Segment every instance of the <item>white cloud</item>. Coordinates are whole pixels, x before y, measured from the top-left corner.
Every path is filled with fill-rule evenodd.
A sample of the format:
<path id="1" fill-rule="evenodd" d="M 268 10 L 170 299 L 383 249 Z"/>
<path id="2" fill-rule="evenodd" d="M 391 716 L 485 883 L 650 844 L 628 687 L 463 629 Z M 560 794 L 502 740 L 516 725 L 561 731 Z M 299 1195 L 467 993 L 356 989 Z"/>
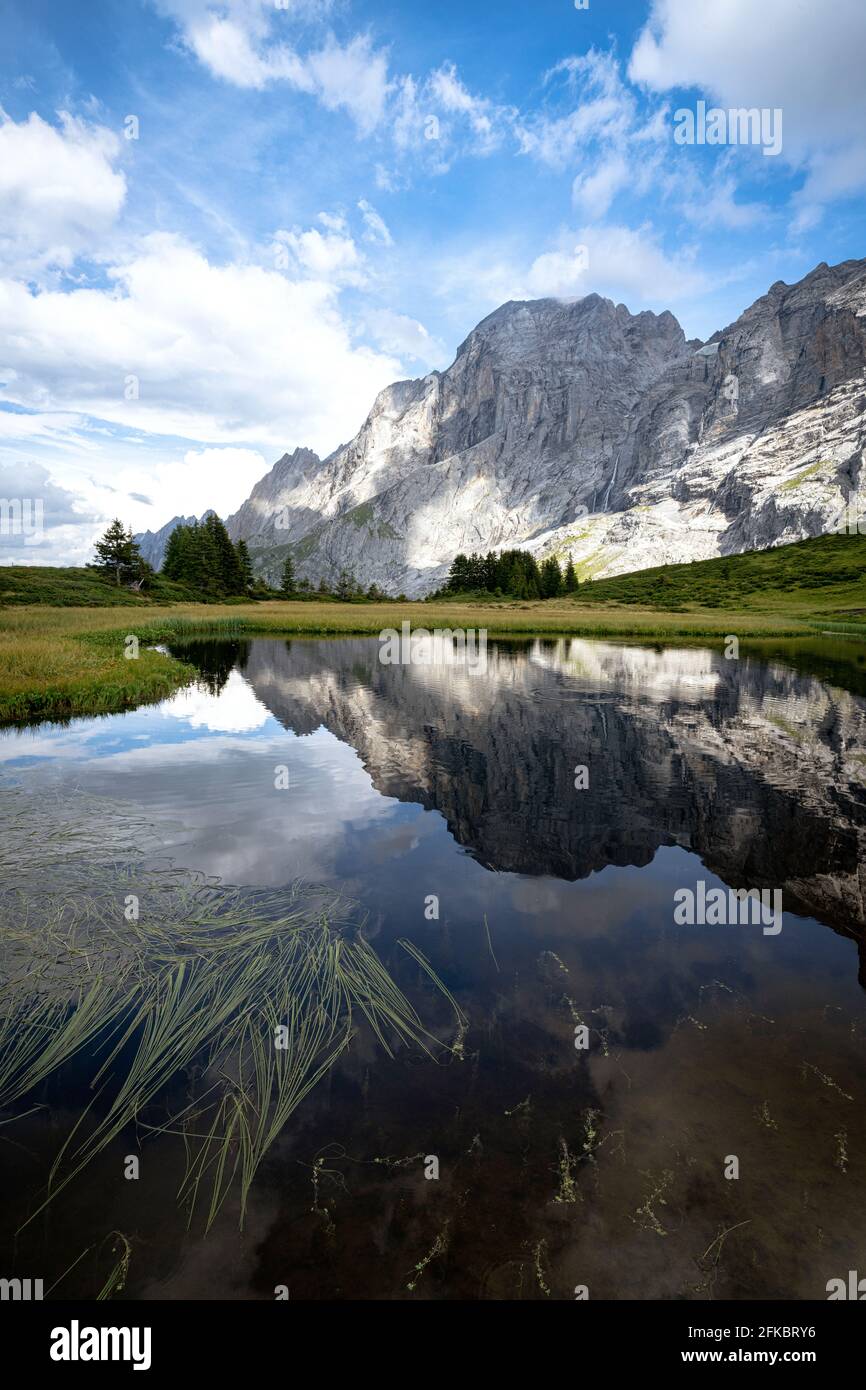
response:
<path id="1" fill-rule="evenodd" d="M 861 0 L 834 0 L 832 8 L 814 3 L 792 4 L 790 0 L 725 0 L 654 0 L 650 18 L 635 46 L 629 68 L 629 77 L 655 91 L 696 87 L 725 107 L 780 107 L 783 112 L 783 159 L 807 169 L 807 183 L 798 200 L 807 221 L 825 199 L 866 188 L 866 161 L 863 154 L 863 129 L 866 124 L 866 84 L 863 79 L 863 55 L 866 50 L 866 7 Z"/>
<path id="2" fill-rule="evenodd" d="M 393 239 L 389 229 L 384 220 L 374 207 L 363 199 L 358 202 L 358 207 L 362 214 L 364 223 L 367 230 L 367 239 L 385 246 L 393 246 Z"/>
<path id="3" fill-rule="evenodd" d="M 35 461 L 18 459 L 11 463 L 0 463 L 0 565 L 42 565 L 55 563 L 82 563 L 91 557 L 91 540 L 100 513 L 89 506 L 83 496 L 60 485 L 45 466 Z"/>
<path id="4" fill-rule="evenodd" d="M 134 469 L 126 468 L 114 475 L 118 487 L 124 489 L 129 497 L 137 485 L 149 487 L 153 500 L 147 519 L 157 514 L 161 519 L 155 523 L 158 528 L 168 517 L 169 512 L 179 515 L 200 515 L 206 508 L 211 508 L 224 518 L 234 512 L 248 496 L 255 483 L 261 479 L 272 465 L 258 450 L 237 447 L 191 449 L 184 453 L 182 459 L 171 458 L 145 468 L 137 475 Z M 124 511 L 136 529 L 153 529 L 153 520 L 143 519 L 146 515 L 140 509 L 128 508 Z M 167 512 L 165 498 L 171 498 Z"/>
<path id="5" fill-rule="evenodd" d="M 70 535 L 75 535 L 86 519 L 80 510 L 81 499 L 70 491 L 58 485 L 44 466 L 33 461 L 19 461 L 13 464 L 0 464 L 0 564 L 45 564 L 49 556 L 58 554 Z"/>
<path id="6" fill-rule="evenodd" d="M 486 157 L 501 149 L 513 130 L 517 111 L 471 93 L 460 78 L 453 64 L 445 64 L 422 81 L 406 74 L 392 84 L 388 109 L 388 122 L 397 159 L 397 169 L 380 164 L 376 173 L 378 187 L 391 191 L 405 182 L 407 168 L 414 174 L 419 167 L 432 176 L 446 174 L 458 156 Z"/>
<path id="7" fill-rule="evenodd" d="M 571 300 L 594 292 L 625 304 L 633 313 L 649 307 L 659 311 L 672 304 L 688 302 L 720 285 L 720 278 L 696 266 L 696 247 L 685 247 L 670 255 L 649 223 L 638 228 L 603 223 L 562 230 L 552 246 L 529 263 L 521 262 L 513 248 L 493 244 L 447 260 L 437 266 L 436 278 L 440 293 L 450 299 L 460 296 L 476 318 L 505 301 L 549 297 Z"/>
<path id="8" fill-rule="evenodd" d="M 387 309 L 377 309 L 366 313 L 363 323 L 367 332 L 384 351 L 422 363 L 426 367 L 447 366 L 447 350 L 444 345 L 430 334 L 423 324 L 412 318 Z"/>
<path id="9" fill-rule="evenodd" d="M 331 6 L 323 0 L 296 0 L 279 9 L 273 0 L 224 0 L 220 5 L 208 0 L 156 0 L 157 7 L 179 25 L 185 46 L 217 78 L 243 89 L 260 90 L 279 82 L 316 97 L 327 110 L 347 110 L 362 134 L 370 134 L 383 119 L 389 86 L 386 53 L 374 49 L 368 35 L 357 35 L 343 46 L 330 34 L 322 46 L 303 54 L 284 40 L 287 28 L 292 33 L 291 20 L 325 15 Z"/>
<path id="10" fill-rule="evenodd" d="M 335 231 L 323 235 L 317 228 L 302 230 L 297 228 L 290 231 L 280 230 L 275 234 L 275 243 L 284 246 L 293 258 L 296 266 L 313 277 L 330 285 L 362 287 L 368 279 L 364 258 L 351 236 Z"/>
<path id="11" fill-rule="evenodd" d="M 345 234 L 348 230 L 348 225 L 344 214 L 329 214 L 325 212 L 319 212 L 317 220 L 330 232 Z"/>
<path id="12" fill-rule="evenodd" d="M 34 113 L 18 124 L 0 111 L 0 265 L 17 274 L 31 276 L 50 266 L 68 268 L 79 254 L 89 251 L 113 224 L 124 203 L 127 182 L 117 167 L 122 143 L 116 134 L 102 126 L 90 125 L 61 111 L 59 128 L 49 124 Z"/>
<path id="13" fill-rule="evenodd" d="M 624 226 L 586 227 L 578 234 L 588 246 L 594 288 L 619 298 L 631 296 L 639 308 L 651 303 L 664 306 L 707 292 L 719 280 L 698 266 L 696 245 L 683 245 L 673 254 L 665 253 L 651 222 L 636 229 Z"/>
<path id="14" fill-rule="evenodd" d="M 459 78 L 455 65 L 451 63 L 444 65 L 429 76 L 428 91 L 433 103 L 447 114 L 460 117 L 467 123 L 475 137 L 474 152 L 486 154 L 499 146 L 502 136 L 502 118 L 507 109 L 495 106 L 490 100 L 473 95 Z"/>
<path id="15" fill-rule="evenodd" d="M 566 97 L 576 103 L 564 115 L 545 110 L 518 120 L 516 131 L 520 152 L 554 168 L 564 168 L 586 153 L 587 147 L 591 142 L 612 143 L 622 147 L 635 121 L 636 104 L 633 96 L 623 84 L 615 56 L 593 50 L 584 55 L 563 60 L 546 75 L 546 82 L 557 95 L 563 84 Z"/>
<path id="16" fill-rule="evenodd" d="M 595 224 L 607 217 L 618 196 L 645 197 L 651 192 L 674 207 L 697 226 L 739 229 L 753 226 L 767 219 L 767 209 L 759 204 L 738 202 L 731 151 L 721 156 L 710 187 L 697 171 L 691 153 L 673 145 L 671 108 L 669 101 L 646 109 L 637 103 L 635 92 L 624 83 L 615 54 L 590 50 L 586 55 L 565 59 L 547 74 L 547 81 L 561 103 L 563 81 L 566 96 L 575 104 L 562 115 L 557 107 L 546 109 L 517 123 L 520 152 L 556 169 L 579 166 L 572 185 L 572 199 L 577 213 Z"/>
<path id="17" fill-rule="evenodd" d="M 68 452 L 78 452 L 86 454 L 92 451 L 92 447 L 76 433 L 81 421 L 78 415 L 52 412 L 26 413 L 17 411 L 0 410 L 0 445 L 6 442 L 23 443 L 46 442 L 58 445 Z M 3 394 L 3 384 L 14 378 L 16 374 L 0 368 L 0 399 Z"/>
<path id="18" fill-rule="evenodd" d="M 629 184 L 630 176 L 629 164 L 621 154 L 614 154 L 599 163 L 591 173 L 587 172 L 577 176 L 573 183 L 572 196 L 576 209 L 592 219 L 599 219 L 606 215 L 616 194 Z"/>
<path id="19" fill-rule="evenodd" d="M 569 299 L 587 294 L 587 278 L 589 270 L 588 247 L 578 243 L 573 249 L 546 252 L 539 256 L 530 267 L 527 278 L 527 291 L 530 297 L 551 297 Z"/>
<path id="20" fill-rule="evenodd" d="M 686 217 L 697 226 L 708 228 L 720 227 L 732 230 L 744 230 L 768 221 L 771 214 L 767 207 L 758 203 L 743 203 L 736 200 L 737 185 L 733 175 L 723 173 L 718 177 L 703 181 L 695 172 L 690 177 L 681 170 L 677 182 L 679 204 Z"/>
<path id="21" fill-rule="evenodd" d="M 277 45 L 263 53 L 256 51 L 247 30 L 238 22 L 210 14 L 188 26 L 186 39 L 198 58 L 215 76 L 243 88 L 261 89 L 275 81 L 286 81 L 300 90 L 313 91 L 313 84 L 301 58 L 285 45 Z"/>
<path id="22" fill-rule="evenodd" d="M 330 110 L 344 109 L 351 115 L 362 134 L 368 134 L 379 125 L 384 115 L 388 88 L 387 59 L 383 53 L 375 51 L 367 36 L 356 36 L 347 46 L 341 46 L 331 37 L 324 48 L 309 55 L 306 64 L 316 92 L 323 105 Z"/>
<path id="23" fill-rule="evenodd" d="M 113 290 L 82 289 L 34 295 L 22 284 L 0 279 L 0 362 L 14 374 L 0 370 L 0 400 L 40 410 L 77 412 L 129 427 L 209 443 L 253 444 L 272 450 L 304 443 L 325 453 L 357 430 L 378 390 L 402 374 L 400 362 L 355 343 L 337 305 L 335 286 L 320 279 L 297 279 L 253 265 L 216 265 L 180 238 L 157 233 L 144 238 L 131 256 L 110 269 Z M 137 379 L 138 399 L 128 399 L 132 377 Z"/>

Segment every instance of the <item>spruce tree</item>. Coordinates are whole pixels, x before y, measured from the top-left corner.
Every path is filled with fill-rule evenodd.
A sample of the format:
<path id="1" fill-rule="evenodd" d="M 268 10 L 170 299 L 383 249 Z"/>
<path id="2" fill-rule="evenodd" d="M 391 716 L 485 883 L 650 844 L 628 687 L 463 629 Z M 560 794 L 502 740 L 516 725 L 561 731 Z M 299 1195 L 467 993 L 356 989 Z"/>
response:
<path id="1" fill-rule="evenodd" d="M 190 528 L 191 532 L 188 566 L 190 583 L 200 596 L 208 598 L 223 597 L 220 569 L 220 557 L 213 531 L 206 523 L 196 523 Z"/>
<path id="2" fill-rule="evenodd" d="M 336 590 L 336 596 L 342 601 L 348 601 L 352 599 L 358 591 L 358 584 L 353 574 L 344 568 L 339 574 Z"/>
<path id="3" fill-rule="evenodd" d="M 445 588 L 453 592 L 460 592 L 470 588 L 469 562 L 467 557 L 464 553 L 460 553 L 453 558 Z"/>
<path id="4" fill-rule="evenodd" d="M 120 519 L 114 519 L 100 540 L 95 543 L 96 557 L 95 568 L 107 574 L 115 575 L 116 585 L 120 586 L 124 572 L 128 572 L 134 578 L 142 573 L 143 561 L 137 544 L 134 540 L 131 529 L 126 529 Z"/>
<path id="5" fill-rule="evenodd" d="M 493 592 L 497 586 L 497 576 L 498 558 L 495 552 L 490 551 L 485 555 L 484 566 L 484 588 L 489 592 Z"/>
<path id="6" fill-rule="evenodd" d="M 252 587 L 254 581 L 254 577 L 251 559 L 246 541 L 241 539 L 236 543 L 235 548 L 243 593 L 247 593 Z"/>
<path id="7" fill-rule="evenodd" d="M 167 542 L 162 571 L 166 578 L 193 588 L 196 587 L 195 559 L 196 538 L 192 526 L 179 525 L 171 534 Z"/>
<path id="8" fill-rule="evenodd" d="M 565 593 L 573 593 L 577 591 L 578 587 L 578 581 L 573 560 L 570 556 L 564 578 Z"/>
<path id="9" fill-rule="evenodd" d="M 230 596 L 239 594 L 242 590 L 241 574 L 236 552 L 223 522 L 216 513 L 210 512 L 206 517 L 203 528 L 204 535 L 202 539 L 210 591 L 220 596 Z"/>
<path id="10" fill-rule="evenodd" d="M 296 582 L 293 561 L 291 555 L 287 555 L 283 565 L 281 579 L 280 590 L 284 597 L 292 597 L 296 592 Z"/>
<path id="11" fill-rule="evenodd" d="M 544 560 L 541 569 L 541 596 L 546 599 L 558 597 L 562 590 L 562 576 L 559 563 L 555 556 L 551 556 Z"/>

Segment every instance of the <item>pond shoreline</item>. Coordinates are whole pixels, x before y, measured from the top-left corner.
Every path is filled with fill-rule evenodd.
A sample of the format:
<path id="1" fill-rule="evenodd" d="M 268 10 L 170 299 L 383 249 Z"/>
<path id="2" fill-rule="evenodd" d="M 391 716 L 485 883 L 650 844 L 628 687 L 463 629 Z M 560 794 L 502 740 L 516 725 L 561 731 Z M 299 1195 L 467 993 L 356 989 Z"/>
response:
<path id="1" fill-rule="evenodd" d="M 582 605 L 565 601 L 476 604 L 446 603 L 324 604 L 290 601 L 241 605 L 186 604 L 156 612 L 138 607 L 100 609 L 39 606 L 8 609 L 0 615 L 0 725 L 25 724 L 113 712 L 160 701 L 195 678 L 194 669 L 165 653 L 151 650 L 154 644 L 196 636 L 284 638 L 375 635 L 409 620 L 413 627 L 485 630 L 491 638 L 590 637 L 686 644 L 697 641 L 721 643 L 732 633 L 746 646 L 756 642 L 804 639 L 823 644 L 828 637 L 853 648 L 858 629 L 811 612 L 793 618 L 791 611 L 741 612 L 697 608 L 673 613 L 651 608 Z M 127 658 L 132 636 L 137 657 Z"/>

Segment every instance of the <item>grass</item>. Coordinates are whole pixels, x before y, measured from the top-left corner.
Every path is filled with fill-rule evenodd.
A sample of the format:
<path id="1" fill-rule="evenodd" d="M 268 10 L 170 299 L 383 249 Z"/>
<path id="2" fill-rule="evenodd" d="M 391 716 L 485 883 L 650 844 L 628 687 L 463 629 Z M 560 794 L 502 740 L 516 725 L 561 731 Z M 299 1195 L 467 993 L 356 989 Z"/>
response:
<path id="1" fill-rule="evenodd" d="M 581 593 L 580 601 L 594 604 L 643 605 L 670 612 L 725 608 L 749 613 L 773 613 L 795 619 L 830 611 L 845 612 L 858 607 L 860 625 L 866 629 L 866 536 L 841 534 L 820 537 L 776 548 L 681 565 L 657 567 L 595 582 Z"/>
<path id="2" fill-rule="evenodd" d="M 802 470 L 794 477 L 781 484 L 779 491 L 784 492 L 796 490 L 802 483 L 815 477 L 823 471 L 830 472 L 834 467 L 833 462 L 819 461 Z"/>
<path id="3" fill-rule="evenodd" d="M 65 607 L 131 607 L 145 608 L 193 600 L 195 596 L 183 586 L 159 576 L 155 577 L 147 594 L 136 594 L 124 586 L 119 586 L 95 572 L 86 568 L 22 566 L 0 566 L 0 607 L 23 606 L 38 604 Z"/>
<path id="4" fill-rule="evenodd" d="M 397 1046 L 419 1047 L 432 1057 L 441 1048 L 367 942 L 351 905 L 308 886 L 271 890 L 237 890 L 169 866 L 160 870 L 144 856 L 147 837 L 139 821 L 117 806 L 80 797 L 55 804 L 8 785 L 3 791 L 3 833 L 0 837 L 0 880 L 9 885 L 0 894 L 0 1109 L 14 1112 L 34 1096 L 72 1060 L 88 1071 L 93 1099 L 69 1130 L 52 1165 L 42 1199 L 23 1224 L 30 1224 L 105 1148 L 135 1123 L 144 1134 L 175 1134 L 183 1139 L 188 1165 L 177 1198 L 191 1213 L 203 1204 L 207 1229 L 236 1187 L 242 1224 L 248 1196 L 261 1162 L 299 1105 L 347 1047 L 362 1022 L 390 1055 Z M 414 946 L 400 943 L 455 1012 L 460 1037 L 467 1023 L 453 998 Z M 142 908 L 134 921 L 124 911 L 132 893 Z M 147 1115 L 160 1102 L 160 1124 L 148 1125 Z M 185 1080 L 177 1110 L 177 1079 Z"/>
<path id="5" fill-rule="evenodd" d="M 582 585 L 576 596 L 549 601 L 487 600 L 362 604 L 275 601 L 250 604 L 134 604 L 99 607 L 13 605 L 0 612 L 0 722 L 26 722 L 116 711 L 161 699 L 195 677 L 192 667 L 147 647 L 197 634 L 229 637 L 376 634 L 407 619 L 414 627 L 485 628 L 491 636 L 549 636 L 632 637 L 656 640 L 721 639 L 732 633 L 743 642 L 832 634 L 840 639 L 866 637 L 866 536 L 832 535 L 766 551 L 682 565 L 656 568 Z M 124 659 L 126 636 L 137 636 L 141 652 L 136 660 Z"/>

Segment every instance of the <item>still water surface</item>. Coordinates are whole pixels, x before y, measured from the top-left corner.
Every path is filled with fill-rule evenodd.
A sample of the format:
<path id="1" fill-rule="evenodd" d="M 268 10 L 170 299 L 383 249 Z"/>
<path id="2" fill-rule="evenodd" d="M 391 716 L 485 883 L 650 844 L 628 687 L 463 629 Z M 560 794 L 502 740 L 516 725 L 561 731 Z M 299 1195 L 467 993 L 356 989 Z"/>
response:
<path id="1" fill-rule="evenodd" d="M 163 704 L 126 714 L 0 734 L 0 769 L 7 822 L 36 807 L 54 836 L 67 820 L 135 815 L 137 849 L 146 861 L 267 894 L 271 907 L 298 880 L 347 897 L 363 937 L 439 1044 L 392 1043 L 390 1056 L 359 1013 L 352 1041 L 291 1112 L 254 1175 L 242 1224 L 234 1187 L 205 1235 L 207 1209 L 178 1202 L 187 1160 L 174 1117 L 204 1068 L 182 1067 L 16 1237 L 16 1226 L 44 1202 L 50 1166 L 77 1123 L 88 1125 L 133 1063 L 137 1038 L 128 1037 L 94 1084 L 107 1052 L 99 1031 L 4 1112 L 0 1140 L 2 1274 L 41 1277 L 62 1297 L 95 1298 L 120 1255 L 119 1298 L 271 1298 L 280 1286 L 293 1298 L 570 1299 L 584 1286 L 591 1298 L 826 1298 L 826 1281 L 866 1267 L 866 909 L 866 701 L 781 661 L 727 661 L 717 652 L 569 640 L 491 645 L 486 672 L 469 670 L 458 654 L 428 666 L 382 666 L 374 639 L 204 643 L 183 649 L 202 679 Z M 782 890 L 782 932 L 768 936 L 759 925 L 677 925 L 674 894 L 698 886 Z M 18 859 L 3 895 L 4 921 L 39 920 L 40 893 L 88 894 L 88 850 L 73 853 L 67 882 L 48 857 L 28 875 L 26 841 L 6 836 Z M 401 939 L 423 954 L 466 1018 L 461 1021 Z M 4 959 L 4 999 L 20 988 L 21 958 Z M 124 1177 L 127 1156 L 139 1156 L 139 1177 Z M 11 1035 L 0 1033 L 0 1082 Z"/>

